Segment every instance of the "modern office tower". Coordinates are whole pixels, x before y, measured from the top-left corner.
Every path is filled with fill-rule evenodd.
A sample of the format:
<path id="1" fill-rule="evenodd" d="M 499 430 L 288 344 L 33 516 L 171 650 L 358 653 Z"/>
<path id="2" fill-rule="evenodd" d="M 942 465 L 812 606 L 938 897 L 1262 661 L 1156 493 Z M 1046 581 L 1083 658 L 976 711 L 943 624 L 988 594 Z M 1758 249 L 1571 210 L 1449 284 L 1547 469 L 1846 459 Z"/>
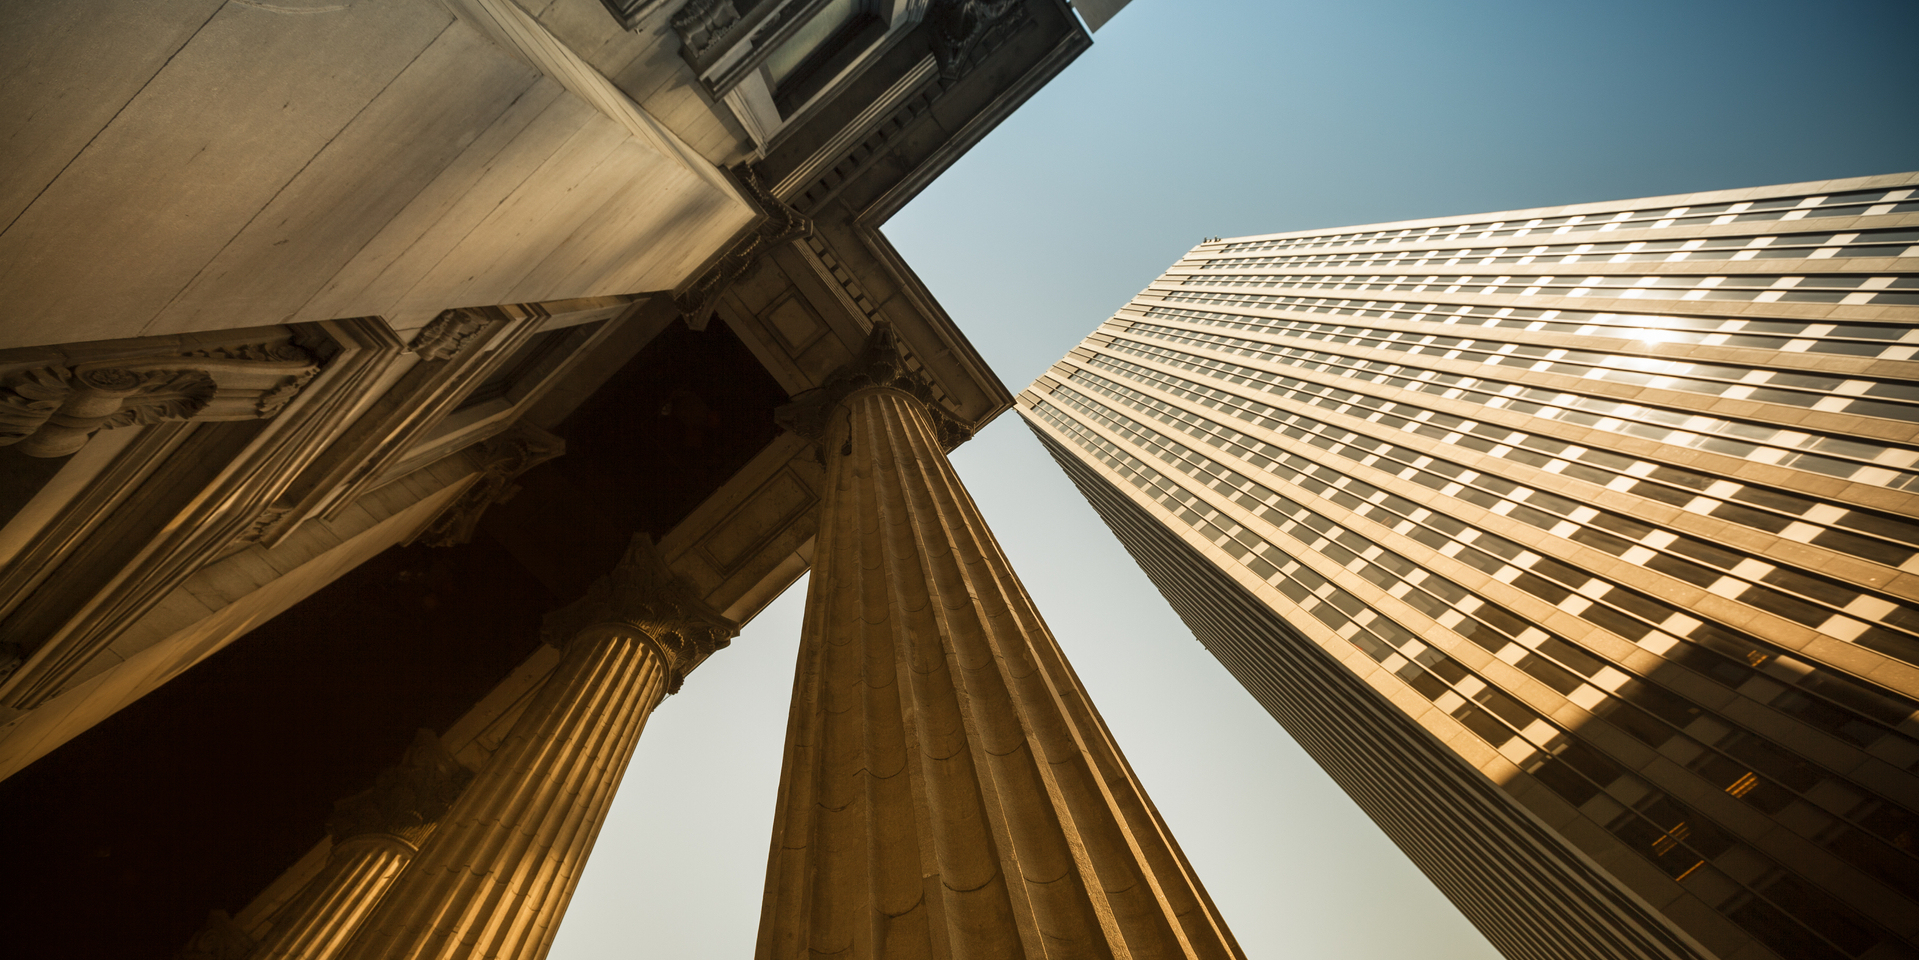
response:
<path id="1" fill-rule="evenodd" d="M 1198 637 L 1508 957 L 1901 958 L 1919 956 L 1919 776 L 1919 306 L 1919 173 L 1206 241 L 1193 249 L 1022 394 L 1017 404 L 1038 435 Z"/>

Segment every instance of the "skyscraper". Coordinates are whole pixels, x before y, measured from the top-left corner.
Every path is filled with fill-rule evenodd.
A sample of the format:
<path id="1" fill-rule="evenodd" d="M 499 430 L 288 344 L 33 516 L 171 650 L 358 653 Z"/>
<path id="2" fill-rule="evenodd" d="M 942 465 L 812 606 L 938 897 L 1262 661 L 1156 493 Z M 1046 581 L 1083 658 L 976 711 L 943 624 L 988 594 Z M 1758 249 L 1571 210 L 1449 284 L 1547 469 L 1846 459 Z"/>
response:
<path id="1" fill-rule="evenodd" d="M 1919 775 L 1919 360 L 1919 173 L 1203 241 L 1018 397 L 1028 423 L 1200 640 L 1508 957 L 1890 958 L 1919 956 Z"/>

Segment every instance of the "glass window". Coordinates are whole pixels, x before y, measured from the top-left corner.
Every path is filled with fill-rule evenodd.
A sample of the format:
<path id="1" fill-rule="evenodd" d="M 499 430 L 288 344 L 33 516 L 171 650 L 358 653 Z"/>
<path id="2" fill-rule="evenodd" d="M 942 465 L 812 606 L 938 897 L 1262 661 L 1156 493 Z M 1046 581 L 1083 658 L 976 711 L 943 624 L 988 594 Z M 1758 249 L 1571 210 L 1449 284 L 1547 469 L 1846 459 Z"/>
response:
<path id="1" fill-rule="evenodd" d="M 788 117 L 828 85 L 833 79 L 886 33 L 887 25 L 876 0 L 832 0 L 767 57 L 764 68 L 782 118 Z"/>

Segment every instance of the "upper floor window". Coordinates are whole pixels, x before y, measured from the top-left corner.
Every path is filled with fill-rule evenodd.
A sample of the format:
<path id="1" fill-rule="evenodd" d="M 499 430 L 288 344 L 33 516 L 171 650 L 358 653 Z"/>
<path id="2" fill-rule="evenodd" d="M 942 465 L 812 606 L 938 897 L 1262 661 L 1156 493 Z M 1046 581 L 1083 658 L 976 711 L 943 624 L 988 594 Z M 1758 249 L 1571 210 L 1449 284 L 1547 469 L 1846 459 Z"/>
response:
<path id="1" fill-rule="evenodd" d="M 771 145 L 781 132 L 873 61 L 924 17 L 929 0 L 692 0 L 674 16 L 673 25 L 684 41 L 682 53 L 711 94 L 724 102 L 763 151 Z"/>
<path id="2" fill-rule="evenodd" d="M 762 67 L 780 118 L 785 119 L 807 103 L 888 32 L 888 10 L 883 9 L 879 0 L 832 0 L 767 57 Z"/>

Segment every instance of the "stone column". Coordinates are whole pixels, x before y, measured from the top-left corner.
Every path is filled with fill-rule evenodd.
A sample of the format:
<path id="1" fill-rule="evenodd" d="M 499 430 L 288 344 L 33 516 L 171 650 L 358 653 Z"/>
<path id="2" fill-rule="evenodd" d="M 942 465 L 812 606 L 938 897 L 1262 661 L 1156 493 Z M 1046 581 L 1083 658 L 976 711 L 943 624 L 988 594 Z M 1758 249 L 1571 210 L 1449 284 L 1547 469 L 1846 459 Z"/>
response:
<path id="1" fill-rule="evenodd" d="M 616 570 L 597 582 L 584 599 L 547 617 L 544 638 L 563 649 L 562 659 L 499 747 L 363 925 L 342 956 L 359 960 L 480 960 L 534 960 L 545 955 L 646 719 L 664 695 L 677 690 L 684 676 L 737 632 L 736 626 L 696 598 L 674 578 L 645 536 L 639 535 Z"/>
<path id="2" fill-rule="evenodd" d="M 471 777 L 430 730 L 421 730 L 400 763 L 381 772 L 371 789 L 336 802 L 327 830 L 334 841 L 326 864 L 277 915 L 249 960 L 330 960 L 335 957 L 414 855 Z"/>
<path id="3" fill-rule="evenodd" d="M 789 428 L 819 438 L 830 476 L 815 554 L 756 956 L 758 960 L 946 958 L 1237 958 L 1243 955 L 1029 599 L 942 451 L 959 428 L 938 412 L 925 382 L 907 373 L 883 325 L 859 360 L 782 415 Z"/>

